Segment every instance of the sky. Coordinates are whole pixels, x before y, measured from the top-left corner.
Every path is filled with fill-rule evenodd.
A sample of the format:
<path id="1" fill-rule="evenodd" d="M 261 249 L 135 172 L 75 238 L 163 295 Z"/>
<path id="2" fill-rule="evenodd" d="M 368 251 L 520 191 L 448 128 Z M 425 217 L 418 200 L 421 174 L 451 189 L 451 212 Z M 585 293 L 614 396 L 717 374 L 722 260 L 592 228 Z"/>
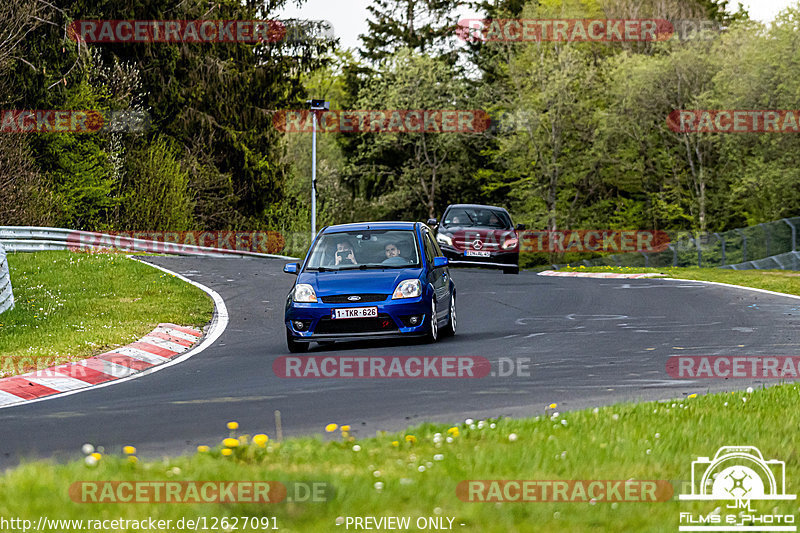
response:
<path id="1" fill-rule="evenodd" d="M 369 14 L 366 8 L 370 4 L 370 0 L 308 0 L 299 8 L 293 4 L 278 13 L 277 18 L 295 18 L 319 20 L 326 20 L 332 23 L 335 35 L 340 38 L 341 45 L 345 47 L 357 47 L 360 43 L 358 35 L 367 32 L 367 19 Z M 733 0 L 729 3 L 736 5 L 740 2 L 747 8 L 752 18 L 765 22 L 772 20 L 778 12 L 789 5 L 797 3 L 797 0 Z M 481 18 L 476 12 L 464 9 L 458 13 L 459 18 Z"/>

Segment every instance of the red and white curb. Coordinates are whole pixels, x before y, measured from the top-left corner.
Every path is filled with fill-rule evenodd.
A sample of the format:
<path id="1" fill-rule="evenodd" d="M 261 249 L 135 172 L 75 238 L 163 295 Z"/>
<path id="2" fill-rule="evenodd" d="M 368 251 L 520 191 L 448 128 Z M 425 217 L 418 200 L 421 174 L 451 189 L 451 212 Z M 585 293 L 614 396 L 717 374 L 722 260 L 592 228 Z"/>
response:
<path id="1" fill-rule="evenodd" d="M 152 332 L 138 341 L 103 354 L 79 361 L 51 367 L 15 376 L 0 379 L 0 405 L 9 405 L 75 390 L 126 377 L 164 363 L 187 351 L 201 339 L 202 331 L 170 324 L 159 324 Z"/>
<path id="2" fill-rule="evenodd" d="M 539 275 L 546 276 L 569 277 L 596 278 L 629 279 L 637 279 L 664 276 L 662 274 L 656 273 L 633 273 L 629 274 L 625 273 L 597 272 L 578 272 L 574 271 L 566 272 L 549 270 L 538 273 Z"/>
<path id="3" fill-rule="evenodd" d="M 202 290 L 210 296 L 214 303 L 214 315 L 204 337 L 201 331 L 172 324 L 160 324 L 149 334 L 138 341 L 103 354 L 86 359 L 16 376 L 0 379 L 0 409 L 35 402 L 66 396 L 131 380 L 159 371 L 179 363 L 203 351 L 219 338 L 226 328 L 229 321 L 227 308 L 221 296 L 213 289 L 159 266 L 128 255 L 131 259 L 170 274 Z"/>

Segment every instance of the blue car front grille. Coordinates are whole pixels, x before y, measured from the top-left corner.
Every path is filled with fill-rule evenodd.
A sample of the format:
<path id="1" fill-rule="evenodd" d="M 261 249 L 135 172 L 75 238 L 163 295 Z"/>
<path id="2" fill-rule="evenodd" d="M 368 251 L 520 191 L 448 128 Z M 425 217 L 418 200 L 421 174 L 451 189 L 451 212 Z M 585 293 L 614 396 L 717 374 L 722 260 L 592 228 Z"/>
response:
<path id="1" fill-rule="evenodd" d="M 384 301 L 390 296 L 387 294 L 350 294 L 346 295 L 321 296 L 322 303 L 331 304 L 345 303 L 358 304 L 368 302 L 375 302 Z M 359 300 L 350 300 L 350 297 L 358 296 Z"/>

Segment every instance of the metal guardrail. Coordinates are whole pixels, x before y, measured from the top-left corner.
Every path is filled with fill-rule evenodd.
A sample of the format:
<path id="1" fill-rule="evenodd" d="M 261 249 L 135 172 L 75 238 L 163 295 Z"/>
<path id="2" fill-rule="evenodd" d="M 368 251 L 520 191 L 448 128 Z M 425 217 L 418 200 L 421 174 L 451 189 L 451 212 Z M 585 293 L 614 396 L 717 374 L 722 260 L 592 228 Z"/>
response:
<path id="1" fill-rule="evenodd" d="M 724 232 L 705 234 L 695 234 L 691 232 L 670 232 L 671 240 L 667 250 L 662 252 L 617 254 L 583 260 L 572 265 L 634 267 L 687 267 L 691 266 L 729 268 L 737 270 L 752 269 L 773 269 L 800 270 L 798 259 L 798 227 L 800 227 L 800 217 L 793 217 Z"/>
<path id="2" fill-rule="evenodd" d="M 286 256 L 239 250 L 209 247 L 133 238 L 124 236 L 58 228 L 19 226 L 0 226 L 0 244 L 4 245 L 8 252 L 31 252 L 52 250 L 101 249 L 117 249 L 136 252 L 144 252 L 186 256 L 235 257 L 254 257 L 292 259 Z"/>
<path id="3" fill-rule="evenodd" d="M 14 307 L 14 301 L 9 269 L 5 250 L 1 242 L 0 244 L 0 313 L 1 313 Z"/>

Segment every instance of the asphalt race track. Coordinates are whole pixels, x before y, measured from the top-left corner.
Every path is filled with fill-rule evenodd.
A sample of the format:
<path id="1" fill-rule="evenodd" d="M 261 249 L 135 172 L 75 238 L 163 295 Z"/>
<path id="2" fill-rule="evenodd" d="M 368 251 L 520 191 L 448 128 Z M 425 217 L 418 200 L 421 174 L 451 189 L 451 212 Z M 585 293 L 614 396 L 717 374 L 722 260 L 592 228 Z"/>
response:
<path id="1" fill-rule="evenodd" d="M 798 355 L 800 351 L 800 301 L 746 290 L 671 280 L 629 280 L 544 277 L 527 271 L 513 277 L 496 271 L 452 269 L 458 292 L 458 334 L 433 345 L 403 342 L 346 343 L 324 348 L 312 344 L 311 354 L 350 355 L 466 355 L 487 357 L 496 371 L 499 358 L 527 361 L 531 375 L 474 379 L 281 379 L 272 374 L 273 359 L 287 354 L 282 320 L 285 298 L 294 278 L 282 272 L 283 260 L 156 257 L 149 260 L 205 284 L 221 294 L 230 312 L 230 324 L 215 344 L 185 362 L 141 378 L 64 397 L 0 410 L 0 465 L 8 467 L 35 456 L 62 459 L 78 457 L 82 443 L 91 442 L 117 452 L 122 445 L 135 445 L 143 457 L 193 452 L 198 444 L 216 445 L 226 434 L 225 421 L 238 420 L 243 433 L 265 432 L 275 436 L 273 411 L 281 410 L 284 435 L 320 434 L 327 423 L 351 424 L 355 436 L 372 436 L 376 430 L 396 430 L 425 421 L 462 421 L 467 417 L 540 415 L 546 405 L 556 401 L 560 411 L 617 402 L 677 398 L 691 393 L 759 387 L 762 382 L 749 380 L 676 381 L 666 373 L 665 364 L 670 355 Z"/>

